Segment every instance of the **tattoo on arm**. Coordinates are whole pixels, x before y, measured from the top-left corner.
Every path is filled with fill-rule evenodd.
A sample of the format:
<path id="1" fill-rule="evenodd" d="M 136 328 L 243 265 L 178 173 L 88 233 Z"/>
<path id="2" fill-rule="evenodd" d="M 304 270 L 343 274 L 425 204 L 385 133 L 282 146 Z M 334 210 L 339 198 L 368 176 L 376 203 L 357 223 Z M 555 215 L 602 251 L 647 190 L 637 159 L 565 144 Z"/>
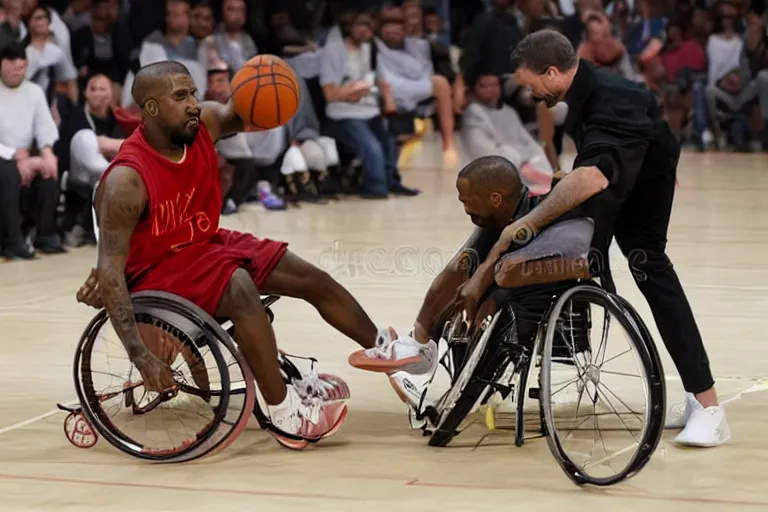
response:
<path id="1" fill-rule="evenodd" d="M 108 176 L 99 192 L 99 217 L 100 238 L 98 246 L 98 281 L 103 300 L 114 329 L 131 358 L 141 355 L 146 349 L 142 341 L 136 324 L 130 295 L 125 278 L 125 267 L 134 228 L 138 223 L 147 201 L 145 188 L 138 174 L 132 169 L 117 166 Z"/>
<path id="2" fill-rule="evenodd" d="M 603 190 L 607 185 L 607 181 L 600 171 L 594 167 L 581 167 L 567 174 L 541 203 L 519 221 L 523 227 L 533 233 L 537 233 L 566 213 L 572 210 L 590 198 Z"/>

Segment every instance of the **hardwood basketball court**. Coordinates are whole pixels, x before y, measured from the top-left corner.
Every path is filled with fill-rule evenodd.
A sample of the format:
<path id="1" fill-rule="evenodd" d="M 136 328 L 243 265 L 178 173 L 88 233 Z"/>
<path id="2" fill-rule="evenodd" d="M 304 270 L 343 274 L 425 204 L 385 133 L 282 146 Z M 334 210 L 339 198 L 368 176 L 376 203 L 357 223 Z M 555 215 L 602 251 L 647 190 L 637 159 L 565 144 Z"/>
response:
<path id="1" fill-rule="evenodd" d="M 77 340 L 94 311 L 76 303 L 74 294 L 95 261 L 94 248 L 73 249 L 69 254 L 35 261 L 0 264 L 0 510 L 203 511 L 236 509 L 274 511 L 474 511 L 518 507 L 525 510 L 639 510 L 702 511 L 768 510 L 768 492 L 764 488 L 768 441 L 765 434 L 768 416 L 768 360 L 764 344 L 768 326 L 768 210 L 764 209 L 768 188 L 766 155 L 685 154 L 682 161 L 668 249 L 696 313 L 733 434 L 732 442 L 717 449 L 681 449 L 670 443 L 674 433 L 667 433 L 651 461 L 637 477 L 608 489 L 577 488 L 561 472 L 543 439 L 530 440 L 521 448 L 514 447 L 511 432 L 487 432 L 481 421 L 455 439 L 450 448 L 429 448 L 419 432 L 409 430 L 405 411 L 384 377 L 357 371 L 345 362 L 356 346 L 325 324 L 312 307 L 287 298 L 277 302 L 275 327 L 280 345 L 286 352 L 318 357 L 322 370 L 342 375 L 352 388 L 349 417 L 341 433 L 305 452 L 290 452 L 253 424 L 232 447 L 212 458 L 186 465 L 153 465 L 128 458 L 102 440 L 91 450 L 77 450 L 64 439 L 61 413 L 50 414 L 58 402 L 73 401 L 72 359 Z M 377 202 L 349 199 L 323 206 L 307 205 L 284 212 L 267 212 L 256 206 L 223 221 L 226 227 L 289 241 L 294 252 L 328 271 L 350 289 L 378 324 L 409 330 L 430 281 L 472 229 L 454 190 L 455 170 L 438 170 L 436 145 L 424 143 L 403 173 L 406 184 L 421 187 L 423 196 Z M 612 264 L 620 291 L 652 327 L 667 373 L 669 402 L 684 398 L 677 374 L 660 341 L 648 309 L 618 252 Z"/>

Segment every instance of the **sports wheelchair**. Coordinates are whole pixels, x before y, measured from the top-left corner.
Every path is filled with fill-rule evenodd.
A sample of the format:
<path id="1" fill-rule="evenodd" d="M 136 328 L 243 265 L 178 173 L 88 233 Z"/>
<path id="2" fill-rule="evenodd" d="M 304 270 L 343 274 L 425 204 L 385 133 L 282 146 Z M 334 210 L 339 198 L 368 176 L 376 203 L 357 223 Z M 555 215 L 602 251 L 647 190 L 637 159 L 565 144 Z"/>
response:
<path id="1" fill-rule="evenodd" d="M 111 327 L 106 309 L 100 310 L 85 329 L 77 346 L 73 368 L 75 388 L 79 403 L 75 405 L 57 404 L 60 409 L 69 413 L 64 422 L 65 436 L 78 448 L 90 448 L 96 445 L 99 437 L 126 454 L 148 461 L 170 463 L 187 462 L 212 455 L 231 445 L 245 429 L 252 413 L 263 430 L 272 430 L 272 426 L 247 363 L 233 342 L 234 328 L 230 321 L 218 322 L 200 308 L 183 298 L 164 292 L 139 292 L 132 296 L 135 317 L 144 341 L 155 354 L 171 366 L 178 389 L 174 393 L 160 394 L 143 390 L 142 377 L 127 358 L 123 347 Z M 285 383 L 294 386 L 301 397 L 321 396 L 326 400 L 347 400 L 350 392 L 343 383 L 316 371 L 316 360 L 279 353 L 279 362 Z M 275 320 L 271 307 L 280 297 L 271 295 L 261 299 L 270 321 Z M 308 368 L 302 368 L 302 359 L 307 362 Z M 177 422 L 169 428 L 167 422 Z"/>
<path id="2" fill-rule="evenodd" d="M 633 476 L 643 468 L 660 442 L 665 419 L 666 399 L 664 374 L 658 352 L 646 325 L 628 302 L 618 295 L 607 291 L 591 278 L 577 280 L 561 294 L 551 297 L 549 310 L 540 322 L 534 341 L 517 339 L 515 312 L 510 304 L 503 305 L 492 315 L 487 316 L 475 327 L 468 329 L 463 312 L 451 311 L 432 333 L 433 339 L 439 339 L 441 355 L 437 373 L 432 376 L 418 407 L 409 407 L 409 418 L 412 428 L 422 429 L 431 446 L 444 447 L 472 422 L 470 415 L 493 401 L 510 401 L 514 408 L 515 443 L 519 448 L 525 441 L 526 426 L 524 410 L 526 397 L 537 401 L 534 428 L 547 438 L 549 448 L 561 468 L 574 483 L 607 486 Z M 623 400 L 607 387 L 606 381 L 631 376 L 624 371 L 608 371 L 601 367 L 615 360 L 632 350 L 639 372 L 623 387 L 641 391 L 643 410 L 637 411 L 637 404 Z M 617 355 L 613 353 L 607 358 L 609 336 L 608 328 L 616 323 L 624 332 L 629 349 Z M 617 450 L 608 450 L 600 423 L 613 435 L 619 426 L 631 433 L 630 445 Z M 567 395 L 557 396 L 573 383 L 577 397 L 575 418 L 565 425 L 561 420 L 563 405 L 568 410 Z M 591 419 L 579 417 L 579 407 L 592 410 L 591 425 L 599 432 L 590 434 L 596 444 L 585 455 L 583 428 Z M 436 383 L 435 379 L 441 372 L 448 376 L 448 390 L 428 399 L 427 394 Z M 612 425 L 605 418 L 604 409 L 619 406 L 625 410 Z M 569 369 L 575 372 L 575 377 L 564 382 L 556 379 Z M 601 337 L 591 341 L 589 335 L 599 324 L 603 327 Z M 567 447 L 572 440 L 582 455 L 569 453 Z M 596 321 L 596 308 L 606 311 L 600 322 Z M 619 458 L 625 459 L 620 468 L 613 469 Z M 613 473 L 604 470 L 605 464 Z"/>

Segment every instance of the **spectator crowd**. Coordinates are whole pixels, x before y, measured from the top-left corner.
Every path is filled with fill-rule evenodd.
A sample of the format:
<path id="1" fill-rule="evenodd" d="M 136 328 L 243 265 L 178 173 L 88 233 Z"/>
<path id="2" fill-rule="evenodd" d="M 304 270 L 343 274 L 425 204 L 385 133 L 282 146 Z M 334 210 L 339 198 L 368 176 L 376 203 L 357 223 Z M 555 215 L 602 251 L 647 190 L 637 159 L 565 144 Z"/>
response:
<path id="1" fill-rule="evenodd" d="M 445 166 L 490 154 L 503 154 L 519 167 L 524 180 L 534 194 L 545 193 L 559 167 L 567 105 L 561 103 L 552 109 L 533 102 L 529 92 L 515 85 L 511 52 L 526 33 L 544 29 L 559 30 L 569 38 L 580 57 L 651 89 L 678 138 L 698 150 L 762 151 L 768 147 L 768 51 L 763 2 L 744 0 L 498 0 L 453 2 L 444 19 L 435 8 L 447 3 L 425 0 L 316 0 L 0 0 L 0 248 L 7 259 L 29 259 L 96 242 L 91 209 L 94 187 L 127 136 L 140 125 L 140 113 L 130 94 L 133 77 L 141 66 L 170 58 L 186 65 L 196 82 L 201 100 L 228 102 L 232 75 L 260 52 L 279 55 L 292 65 L 300 79 L 301 105 L 289 124 L 272 130 L 239 134 L 217 141 L 225 215 L 235 213 L 244 203 L 257 202 L 270 211 L 307 203 L 330 203 L 350 194 L 369 199 L 419 195 L 403 181 L 398 165 L 400 149 L 419 132 L 419 120 L 432 118 L 439 134 Z"/>

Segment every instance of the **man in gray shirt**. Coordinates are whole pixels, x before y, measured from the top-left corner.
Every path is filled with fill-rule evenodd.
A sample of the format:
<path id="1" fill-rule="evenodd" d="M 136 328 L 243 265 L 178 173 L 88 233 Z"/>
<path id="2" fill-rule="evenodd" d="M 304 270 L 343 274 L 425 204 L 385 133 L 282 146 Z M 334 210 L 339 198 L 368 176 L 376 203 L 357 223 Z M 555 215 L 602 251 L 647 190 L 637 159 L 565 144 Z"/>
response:
<path id="1" fill-rule="evenodd" d="M 0 228 L 3 234 L 1 239 L 3 254 L 9 259 L 31 259 L 34 255 L 25 242 L 21 228 L 20 205 L 27 206 L 26 211 L 36 232 L 34 246 L 45 254 L 65 252 L 55 229 L 55 217 L 59 191 L 58 182 L 58 162 L 51 148 L 58 138 L 58 131 L 42 89 L 37 85 L 25 79 L 27 65 L 24 48 L 17 44 L 12 44 L 0 50 Z"/>
<path id="2" fill-rule="evenodd" d="M 387 85 L 376 79 L 376 70 L 372 60 L 372 19 L 366 12 L 354 12 L 349 26 L 334 27 L 330 32 L 326 41 L 321 62 L 320 82 L 327 102 L 326 113 L 329 120 L 329 134 L 338 141 L 350 147 L 363 162 L 364 172 L 360 194 L 365 198 L 385 198 L 389 193 L 412 196 L 420 193 L 402 185 L 397 167 L 397 158 L 394 138 L 389 131 L 379 105 L 379 87 Z"/>

